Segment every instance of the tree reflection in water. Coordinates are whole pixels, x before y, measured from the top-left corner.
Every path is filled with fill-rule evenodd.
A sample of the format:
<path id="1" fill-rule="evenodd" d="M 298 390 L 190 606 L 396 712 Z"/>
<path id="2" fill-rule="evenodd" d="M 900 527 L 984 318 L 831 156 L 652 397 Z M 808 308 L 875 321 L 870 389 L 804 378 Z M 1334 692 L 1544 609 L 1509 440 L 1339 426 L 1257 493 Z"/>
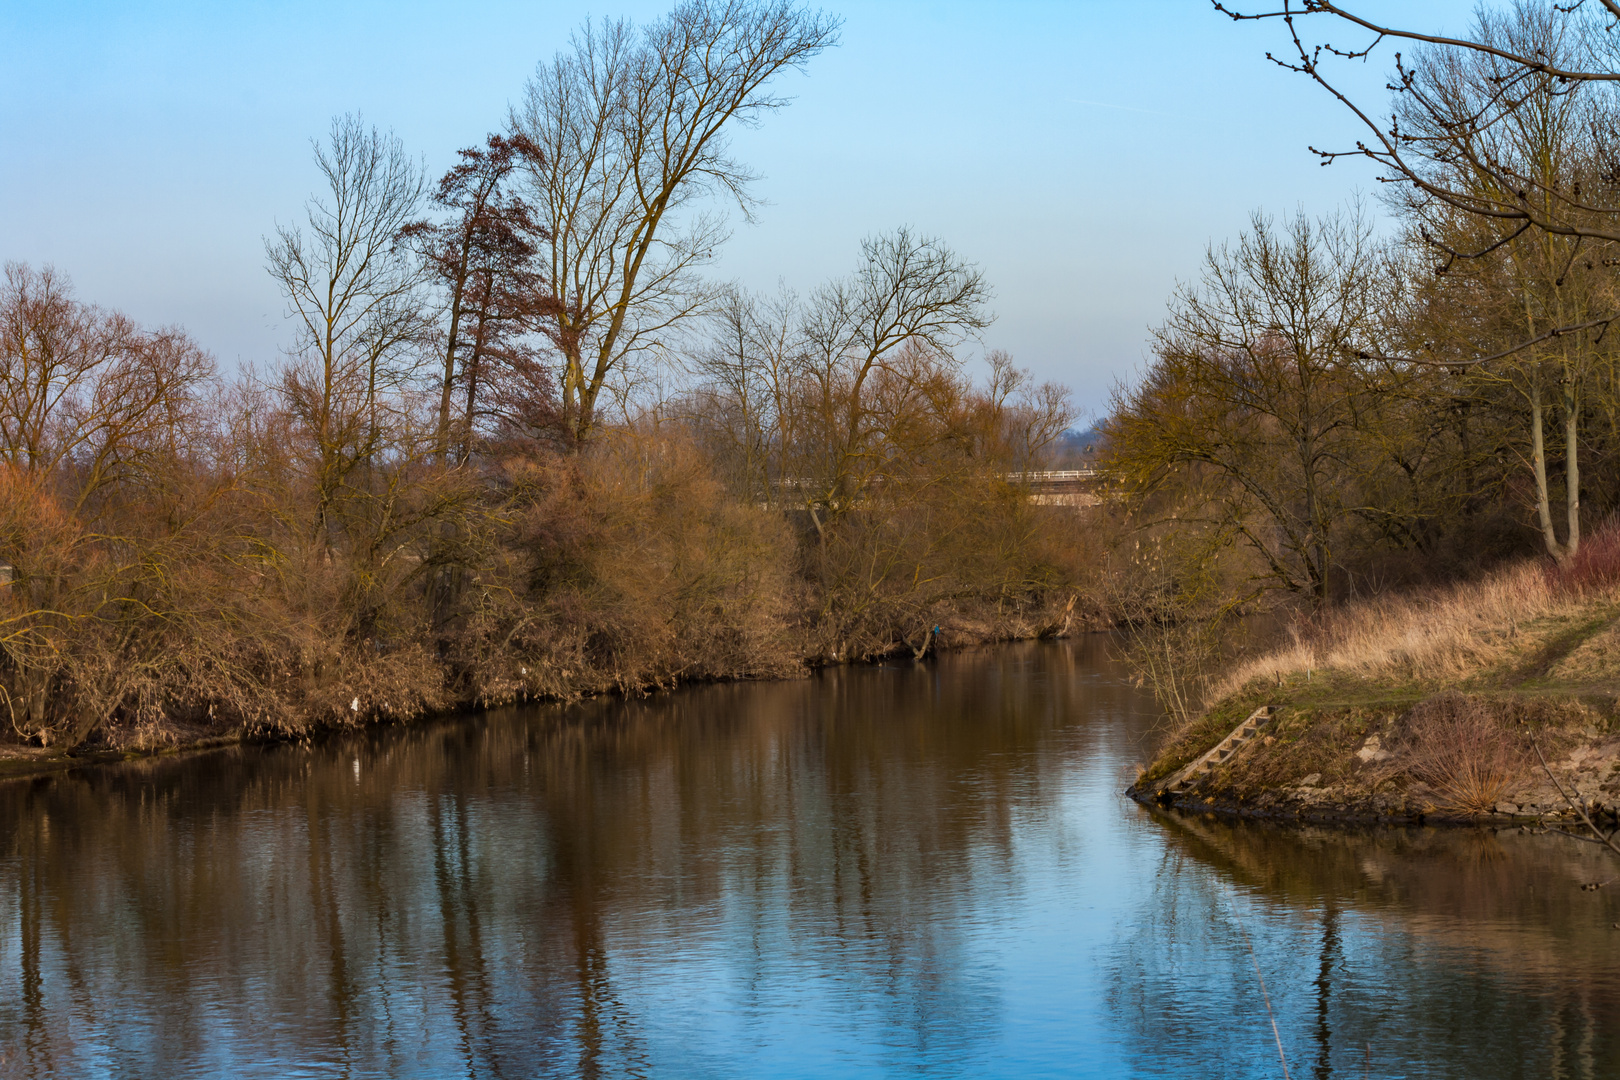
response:
<path id="1" fill-rule="evenodd" d="M 1373 1075 L 1601 1076 L 1615 1061 L 1615 959 L 1612 899 L 1573 886 L 1607 876 L 1601 860 L 1564 840 L 1451 832 L 1291 833 L 1259 825 L 1154 816 L 1119 797 L 1152 716 L 1094 639 L 948 655 L 928 665 L 839 670 L 802 682 L 704 687 L 652 699 L 524 709 L 336 739 L 318 748 L 245 748 L 0 784 L 0 1075 L 495 1076 L 1275 1075 L 1278 1065 L 1241 931 L 1251 934 L 1297 1076 L 1360 1076 L 1370 1044 Z"/>
<path id="2" fill-rule="evenodd" d="M 1154 814 L 1171 838 L 1150 899 L 1122 937 L 1113 967 L 1117 1012 L 1131 1029 L 1137 1052 L 1198 1072 L 1212 1057 L 1256 1074 L 1279 1071 L 1268 1024 L 1243 930 L 1250 932 L 1295 1076 L 1605 1077 L 1620 1071 L 1620 1030 L 1602 1020 L 1620 1006 L 1620 985 L 1615 976 L 1620 905 L 1578 887 L 1612 869 L 1599 849 L 1546 836 L 1469 829 L 1287 830 L 1261 823 Z M 1231 1019 L 1220 1025 L 1210 1004 L 1223 988 Z"/>

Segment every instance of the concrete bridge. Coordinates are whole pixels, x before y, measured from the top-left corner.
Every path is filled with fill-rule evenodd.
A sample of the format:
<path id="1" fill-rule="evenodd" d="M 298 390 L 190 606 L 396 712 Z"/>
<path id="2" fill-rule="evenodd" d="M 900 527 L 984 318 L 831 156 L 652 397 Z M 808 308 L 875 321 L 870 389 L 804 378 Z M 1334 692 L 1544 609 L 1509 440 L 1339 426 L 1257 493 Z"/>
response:
<path id="1" fill-rule="evenodd" d="M 1102 501 L 1094 491 L 1097 471 L 1090 469 L 1009 472 L 1004 476 L 1009 484 L 1028 488 L 1030 502 L 1042 505 L 1082 507 L 1097 505 Z M 822 482 L 808 478 L 785 478 L 774 482 L 777 489 L 785 491 L 797 491 L 819 487 Z"/>
<path id="2" fill-rule="evenodd" d="M 1030 501 L 1037 504 L 1080 507 L 1097 505 L 1102 500 L 1093 490 L 1097 472 L 1092 469 L 1028 471 L 1007 474 L 1008 483 L 1028 487 Z"/>

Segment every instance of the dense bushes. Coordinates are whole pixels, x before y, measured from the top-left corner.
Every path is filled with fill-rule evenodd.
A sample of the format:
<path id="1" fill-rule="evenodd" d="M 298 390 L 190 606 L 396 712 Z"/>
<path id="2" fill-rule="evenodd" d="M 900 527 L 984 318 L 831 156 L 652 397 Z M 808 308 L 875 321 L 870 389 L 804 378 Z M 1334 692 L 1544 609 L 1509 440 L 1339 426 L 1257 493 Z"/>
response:
<path id="1" fill-rule="evenodd" d="M 870 482 L 839 512 L 767 503 L 728 483 L 701 423 L 650 413 L 577 444 L 494 422 L 478 431 L 463 462 L 436 453 L 431 401 L 403 385 L 363 407 L 363 391 L 346 396 L 341 439 L 308 404 L 309 382 L 246 375 L 226 382 L 177 331 L 153 336 L 71 299 L 60 279 L 12 266 L 0 315 L 19 316 L 45 286 L 55 314 L 0 342 L 0 359 L 12 386 L 46 382 L 58 390 L 30 435 L 0 421 L 0 549 L 11 579 L 0 587 L 0 689 L 9 737 L 44 744 L 149 747 L 231 732 L 277 734 L 412 715 L 460 704 L 664 687 L 684 679 L 778 676 L 821 661 L 869 656 L 919 644 L 932 624 L 969 638 L 1034 633 L 1055 625 L 1078 581 L 1072 511 L 1033 506 L 1008 472 L 1018 459 L 980 446 L 968 469 L 938 447 Z M 127 400 L 128 363 L 147 363 L 156 349 L 188 357 L 193 376 L 165 383 L 159 422 L 124 423 L 107 402 Z M 910 426 L 944 432 L 943 415 L 973 397 L 972 385 L 951 367 L 947 399 L 908 412 Z M 123 354 L 91 331 L 98 321 L 117 323 Z M 74 357 L 71 377 L 44 370 L 40 356 Z"/>

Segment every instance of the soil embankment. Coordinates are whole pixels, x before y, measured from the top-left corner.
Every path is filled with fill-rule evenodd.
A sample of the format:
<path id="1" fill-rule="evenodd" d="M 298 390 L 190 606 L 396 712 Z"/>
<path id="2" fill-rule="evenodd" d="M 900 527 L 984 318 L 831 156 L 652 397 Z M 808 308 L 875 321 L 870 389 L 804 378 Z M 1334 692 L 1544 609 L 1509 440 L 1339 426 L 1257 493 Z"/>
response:
<path id="1" fill-rule="evenodd" d="M 1439 593 L 1351 608 L 1296 644 L 1245 664 L 1228 678 L 1205 715 L 1171 735 L 1128 792 L 1137 799 L 1181 808 L 1309 821 L 1409 822 L 1431 820 L 1555 823 L 1577 818 L 1572 799 L 1597 820 L 1620 822 L 1620 589 L 1604 581 L 1575 587 L 1535 566 L 1523 566 L 1474 584 Z M 1218 744 L 1262 704 L 1272 706 L 1272 717 L 1230 756 L 1171 792 L 1165 783 Z"/>

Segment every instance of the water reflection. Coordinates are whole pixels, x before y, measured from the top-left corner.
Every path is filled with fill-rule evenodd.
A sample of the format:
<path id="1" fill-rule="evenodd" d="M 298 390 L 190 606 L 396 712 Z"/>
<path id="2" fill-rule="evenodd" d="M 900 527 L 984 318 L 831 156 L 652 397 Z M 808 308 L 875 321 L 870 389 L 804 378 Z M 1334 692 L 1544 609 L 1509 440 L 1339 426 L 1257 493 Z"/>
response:
<path id="1" fill-rule="evenodd" d="M 1294 830 L 1207 818 L 1153 815 L 1172 838 L 1154 899 L 1123 936 L 1112 974 L 1142 1052 L 1192 1065 L 1208 1054 L 1209 1039 L 1195 1011 L 1191 1031 L 1170 1030 L 1153 1017 L 1188 999 L 1189 972 L 1210 995 L 1223 983 L 1230 987 L 1234 1034 L 1248 1033 L 1247 1047 L 1225 1045 L 1218 1056 L 1259 1072 L 1278 1069 L 1275 1044 L 1255 1045 L 1253 1031 L 1271 1032 L 1259 981 L 1266 983 L 1296 1075 L 1458 1077 L 1602 1077 L 1620 1074 L 1620 1030 L 1609 1020 L 1620 1006 L 1620 984 L 1615 977 L 1620 906 L 1613 895 L 1579 888 L 1614 874 L 1613 857 L 1594 846 L 1518 832 L 1420 829 L 1366 831 Z M 1167 920 L 1150 915 L 1155 907 L 1197 911 L 1197 919 Z"/>
<path id="2" fill-rule="evenodd" d="M 526 710 L 338 740 L 316 750 L 249 748 L 0 785 L 0 1074 L 27 1076 L 518 1076 L 1281 1075 L 1255 968 L 1263 975 L 1295 1076 L 1586 1076 L 1613 1072 L 1617 911 L 1609 892 L 1577 889 L 1611 872 L 1601 854 L 1558 839 L 1466 833 L 1303 833 L 1149 814 L 1119 797 L 1151 713 L 1092 639 L 947 656 L 936 664 L 841 671 L 795 683 L 710 687 L 640 702 Z"/>

